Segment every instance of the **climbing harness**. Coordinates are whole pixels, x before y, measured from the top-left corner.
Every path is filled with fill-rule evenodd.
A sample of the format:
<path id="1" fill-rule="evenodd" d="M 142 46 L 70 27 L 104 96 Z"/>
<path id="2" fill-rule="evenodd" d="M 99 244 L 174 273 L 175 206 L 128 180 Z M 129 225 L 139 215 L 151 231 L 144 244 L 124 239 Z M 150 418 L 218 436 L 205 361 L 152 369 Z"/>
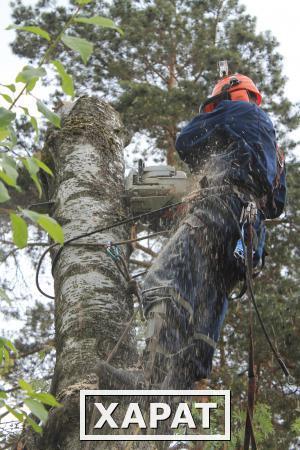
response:
<path id="1" fill-rule="evenodd" d="M 242 207 L 240 218 L 240 226 L 242 237 L 245 240 L 245 227 L 250 224 L 254 224 L 256 220 L 258 212 L 256 204 L 251 201 Z M 234 251 L 234 255 L 237 260 L 245 265 L 245 256 L 243 244 L 241 237 L 237 243 Z M 254 252 L 252 251 L 252 257 Z M 250 229 L 248 228 L 248 229 L 250 233 Z"/>

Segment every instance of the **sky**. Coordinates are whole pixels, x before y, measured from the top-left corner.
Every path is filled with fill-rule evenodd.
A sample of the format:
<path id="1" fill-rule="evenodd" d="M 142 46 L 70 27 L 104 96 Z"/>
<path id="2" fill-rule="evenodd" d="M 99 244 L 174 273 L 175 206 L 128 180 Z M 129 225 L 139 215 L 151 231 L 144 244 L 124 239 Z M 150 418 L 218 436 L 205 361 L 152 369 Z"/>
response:
<path id="1" fill-rule="evenodd" d="M 248 12 L 252 15 L 257 17 L 257 27 L 258 31 L 265 31 L 270 30 L 280 43 L 279 51 L 284 56 L 284 74 L 289 78 L 286 89 L 286 93 L 289 99 L 294 102 L 300 102 L 299 78 L 300 64 L 300 49 L 299 51 L 300 35 L 299 19 L 300 15 L 300 4 L 299 0 L 286 0 L 283 2 L 272 0 L 245 0 L 240 2 L 246 6 Z"/>

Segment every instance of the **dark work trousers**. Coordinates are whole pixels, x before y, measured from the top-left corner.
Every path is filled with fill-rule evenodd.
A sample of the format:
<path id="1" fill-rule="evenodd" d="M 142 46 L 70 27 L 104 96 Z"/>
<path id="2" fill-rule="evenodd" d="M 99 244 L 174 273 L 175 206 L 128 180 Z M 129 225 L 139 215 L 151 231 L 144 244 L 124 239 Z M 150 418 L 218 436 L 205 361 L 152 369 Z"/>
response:
<path id="1" fill-rule="evenodd" d="M 147 274 L 143 286 L 143 299 L 148 325 L 146 340 L 147 344 L 144 356 L 145 377 L 151 387 L 179 389 L 191 388 L 195 381 L 209 377 L 212 366 L 212 361 L 227 307 L 227 296 L 239 278 L 236 261 L 233 254 L 239 236 L 238 225 L 243 204 L 236 194 L 224 194 L 209 196 L 196 202 L 193 208 L 182 221 L 177 230 L 162 250 Z"/>

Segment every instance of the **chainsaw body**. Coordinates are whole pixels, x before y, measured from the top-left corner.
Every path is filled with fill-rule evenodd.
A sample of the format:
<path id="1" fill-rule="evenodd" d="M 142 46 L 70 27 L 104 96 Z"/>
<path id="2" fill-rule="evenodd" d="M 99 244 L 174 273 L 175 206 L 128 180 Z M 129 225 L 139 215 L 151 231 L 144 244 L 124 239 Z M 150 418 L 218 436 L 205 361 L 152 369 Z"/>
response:
<path id="1" fill-rule="evenodd" d="M 167 165 L 145 166 L 142 160 L 139 160 L 138 169 L 131 170 L 126 179 L 125 186 L 125 195 L 130 208 L 134 215 L 140 214 L 161 208 L 181 200 L 183 196 L 187 193 L 188 187 L 188 179 L 186 173 L 182 171 L 177 171 L 174 167 Z"/>

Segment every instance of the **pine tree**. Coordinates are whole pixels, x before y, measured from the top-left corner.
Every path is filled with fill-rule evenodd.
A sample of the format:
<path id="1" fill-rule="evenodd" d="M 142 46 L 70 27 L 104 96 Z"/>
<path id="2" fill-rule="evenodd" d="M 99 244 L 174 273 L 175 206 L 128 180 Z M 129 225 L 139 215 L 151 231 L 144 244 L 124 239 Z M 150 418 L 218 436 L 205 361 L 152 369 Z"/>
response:
<path id="1" fill-rule="evenodd" d="M 95 44 L 95 51 L 88 68 L 62 47 L 57 50 L 65 53 L 67 69 L 72 71 L 81 92 L 85 88 L 94 92 L 103 92 L 121 113 L 125 124 L 134 132 L 142 132 L 154 139 L 156 148 L 163 151 L 170 163 L 174 162 L 175 155 L 174 142 L 181 124 L 196 114 L 200 105 L 210 93 L 218 77 L 217 62 L 221 59 L 229 59 L 231 71 L 245 73 L 254 79 L 263 94 L 265 110 L 272 112 L 277 124 L 279 137 L 285 140 L 285 145 L 292 145 L 285 137 L 287 131 L 295 129 L 299 122 L 299 114 L 293 109 L 293 105 L 284 95 L 285 78 L 283 74 L 283 58 L 278 52 L 278 42 L 270 32 L 256 33 L 256 19 L 247 14 L 244 6 L 240 5 L 238 0 L 148 0 L 144 2 L 127 0 L 115 0 L 111 2 L 92 2 L 87 9 L 89 15 L 106 15 L 115 20 L 124 31 L 124 36 L 117 35 L 109 30 L 99 30 L 92 27 L 88 30 L 78 23 L 77 33 Z M 26 7 L 18 0 L 14 7 L 13 16 L 16 23 L 30 24 L 33 19 L 55 36 L 60 24 L 70 14 L 63 8 L 58 8 L 56 12 L 47 12 L 49 1 L 39 1 L 36 7 Z M 41 39 L 24 36 L 20 33 L 13 44 L 13 50 L 16 54 L 34 59 L 42 49 Z"/>

